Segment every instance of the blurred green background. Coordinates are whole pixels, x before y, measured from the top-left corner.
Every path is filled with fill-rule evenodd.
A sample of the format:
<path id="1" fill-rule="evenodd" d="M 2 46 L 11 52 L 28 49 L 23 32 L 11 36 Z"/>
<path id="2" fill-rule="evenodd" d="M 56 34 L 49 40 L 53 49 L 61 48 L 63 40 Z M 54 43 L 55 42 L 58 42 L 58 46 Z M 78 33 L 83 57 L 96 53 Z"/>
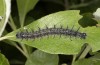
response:
<path id="1" fill-rule="evenodd" d="M 30 23 L 34 20 L 36 20 L 46 15 L 60 11 L 69 10 L 80 10 L 80 14 L 89 13 L 87 12 L 91 13 L 95 12 L 98 7 L 99 9 L 100 5 L 100 0 L 39 0 L 39 1 L 36 5 L 34 9 L 29 12 L 26 17 L 26 20 L 25 21 L 29 20 L 30 18 L 30 21 L 29 22 L 25 22 L 25 25 L 29 24 Z M 0 42 L 0 50 L 8 59 L 10 61 L 11 65 L 24 65 L 24 64 L 26 60 L 26 58 L 14 47 L 5 43 L 6 42 Z M 11 13 L 14 20 L 17 26 L 17 28 L 21 27 L 17 25 L 19 20 L 18 16 L 18 12 L 16 0 L 12 0 L 11 5 L 12 3 Z M 64 59 L 62 60 L 60 60 L 59 64 L 71 62 L 72 58 L 71 54 L 70 56 L 59 55 L 60 59 Z M 9 33 L 10 32 L 13 30 L 9 30 L 10 26 L 8 25 L 7 24 L 6 29 Z"/>

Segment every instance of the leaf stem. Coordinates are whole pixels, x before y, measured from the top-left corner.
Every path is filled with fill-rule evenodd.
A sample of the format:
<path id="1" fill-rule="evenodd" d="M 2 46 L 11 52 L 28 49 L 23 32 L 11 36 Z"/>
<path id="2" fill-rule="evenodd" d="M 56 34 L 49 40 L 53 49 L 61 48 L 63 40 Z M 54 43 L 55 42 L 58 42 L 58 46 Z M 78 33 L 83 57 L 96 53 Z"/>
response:
<path id="1" fill-rule="evenodd" d="M 83 59 L 91 49 L 91 48 L 88 44 L 80 56 L 79 59 Z"/>
<path id="2" fill-rule="evenodd" d="M 69 1 L 68 0 L 64 0 L 64 6 L 67 11 L 69 8 Z"/>
<path id="3" fill-rule="evenodd" d="M 75 8 L 84 7 L 89 5 L 97 1 L 91 1 L 87 3 L 75 4 L 74 4 L 68 8 L 72 9 Z"/>
<path id="4" fill-rule="evenodd" d="M 84 49 L 85 50 L 82 50 L 78 56 L 76 57 L 78 57 L 77 60 L 80 59 L 81 59 L 85 58 L 88 53 L 91 49 L 90 45 L 86 44 L 86 45 Z"/>
<path id="5" fill-rule="evenodd" d="M 26 57 L 27 57 L 27 56 L 23 50 L 15 43 L 9 40 L 10 43 L 14 46 Z M 1 36 L 0 41 L 7 39 L 8 37 L 12 37 L 10 36 L 5 36 L 3 37 L 2 38 Z M 4 40 L 4 42 L 5 42 L 5 41 Z M 8 43 L 8 42 L 7 41 L 7 43 Z"/>
<path id="6" fill-rule="evenodd" d="M 27 58 L 28 58 L 28 56 L 17 44 L 15 47 Z"/>
<path id="7" fill-rule="evenodd" d="M 10 37 L 14 37 L 12 36 L 3 36 L 5 37 L 0 37 L 0 41 L 4 40 Z"/>
<path id="8" fill-rule="evenodd" d="M 83 45 L 86 47 L 82 48 L 81 52 L 77 55 L 73 55 L 73 59 L 71 65 L 74 65 L 72 64 L 76 61 L 74 60 L 77 60 L 85 58 L 88 53 L 91 49 L 91 47 L 87 44 Z"/>
<path id="9" fill-rule="evenodd" d="M 76 59 L 77 55 L 73 55 L 73 59 L 71 65 L 73 65 L 73 64 Z"/>
<path id="10" fill-rule="evenodd" d="M 25 53 L 26 54 L 26 58 L 30 57 L 29 56 L 29 53 L 28 52 L 25 44 L 20 44 L 20 45 Z"/>
<path id="11" fill-rule="evenodd" d="M 14 44 L 12 45 L 17 48 L 25 57 L 27 57 L 26 53 L 17 45 L 18 44 L 14 42 L 9 40 L 10 44 Z"/>
<path id="12" fill-rule="evenodd" d="M 10 16 L 10 22 L 8 22 L 12 29 L 15 30 L 16 30 L 16 25 L 15 25 L 11 15 Z"/>
<path id="13" fill-rule="evenodd" d="M 21 51 L 22 53 L 27 59 L 29 55 L 26 46 L 24 44 L 21 44 L 21 43 L 19 44 L 22 47 L 22 49 L 18 45 L 15 45 L 15 46 L 19 51 Z M 16 25 L 15 25 L 11 15 L 10 15 L 10 21 L 9 24 L 13 30 L 16 30 L 17 28 L 16 28 Z M 16 44 L 16 43 L 15 44 Z M 22 50 L 23 49 L 23 50 Z"/>

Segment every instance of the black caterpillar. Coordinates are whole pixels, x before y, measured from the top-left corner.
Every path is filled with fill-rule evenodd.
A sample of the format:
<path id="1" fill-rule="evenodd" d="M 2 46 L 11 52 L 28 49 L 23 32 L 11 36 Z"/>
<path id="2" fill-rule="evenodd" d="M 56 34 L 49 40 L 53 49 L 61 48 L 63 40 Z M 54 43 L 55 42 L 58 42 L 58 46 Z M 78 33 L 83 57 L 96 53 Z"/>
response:
<path id="1" fill-rule="evenodd" d="M 17 38 L 20 39 L 34 39 L 45 36 L 52 35 L 58 35 L 62 36 L 60 35 L 70 36 L 70 38 L 73 37 L 77 37 L 81 39 L 86 39 L 86 35 L 87 37 L 86 33 L 82 33 L 77 31 L 81 28 L 79 26 L 78 30 L 74 31 L 76 30 L 73 30 L 74 25 L 72 28 L 73 29 L 68 29 L 68 25 L 66 29 L 62 28 L 62 25 L 60 28 L 56 28 L 55 24 L 53 28 L 48 28 L 47 25 L 45 29 L 40 29 L 40 27 L 38 31 L 34 31 L 34 30 L 30 32 L 27 31 L 27 30 L 23 32 L 18 32 L 16 35 Z"/>

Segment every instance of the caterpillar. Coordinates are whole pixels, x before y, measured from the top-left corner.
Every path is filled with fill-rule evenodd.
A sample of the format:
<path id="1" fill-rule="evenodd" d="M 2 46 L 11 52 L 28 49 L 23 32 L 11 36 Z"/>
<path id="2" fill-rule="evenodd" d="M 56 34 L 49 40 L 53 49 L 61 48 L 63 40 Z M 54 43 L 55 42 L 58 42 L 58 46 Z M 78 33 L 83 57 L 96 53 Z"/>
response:
<path id="1" fill-rule="evenodd" d="M 61 26 L 60 28 L 56 28 L 55 24 L 53 28 L 48 28 L 47 25 L 45 29 L 40 29 L 38 26 L 38 31 L 31 30 L 33 31 L 29 32 L 27 31 L 29 30 L 27 30 L 23 32 L 19 32 L 16 34 L 16 38 L 21 39 L 34 39 L 45 36 L 54 35 L 58 35 L 62 36 L 60 35 L 70 36 L 70 38 L 73 37 L 77 37 L 81 39 L 86 39 L 87 34 L 86 33 L 82 33 L 78 31 L 80 28 L 80 27 L 76 30 L 77 31 L 73 30 L 74 25 L 71 30 L 70 28 L 69 30 L 68 25 L 66 29 Z"/>

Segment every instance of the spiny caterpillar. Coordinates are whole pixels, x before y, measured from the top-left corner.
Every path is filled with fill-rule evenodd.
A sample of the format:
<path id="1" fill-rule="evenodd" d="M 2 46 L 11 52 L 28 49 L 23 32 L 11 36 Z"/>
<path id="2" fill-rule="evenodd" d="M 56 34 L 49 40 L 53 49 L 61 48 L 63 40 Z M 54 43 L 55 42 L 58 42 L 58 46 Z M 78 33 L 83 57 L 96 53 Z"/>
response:
<path id="1" fill-rule="evenodd" d="M 70 38 L 73 37 L 77 37 L 81 39 L 86 39 L 86 35 L 87 37 L 86 33 L 82 33 L 77 31 L 80 29 L 80 26 L 76 31 L 74 30 L 73 30 L 74 25 L 72 28 L 72 29 L 68 29 L 68 25 L 66 29 L 64 28 L 62 28 L 62 25 L 60 28 L 56 28 L 55 24 L 53 28 L 48 28 L 47 25 L 45 29 L 41 29 L 38 27 L 39 28 L 38 31 L 34 31 L 34 30 L 30 32 L 27 31 L 27 30 L 23 32 L 19 32 L 16 34 L 16 38 L 21 39 L 34 39 L 45 36 L 54 35 L 61 35 L 59 36 L 63 35 L 66 36 L 70 36 Z"/>

